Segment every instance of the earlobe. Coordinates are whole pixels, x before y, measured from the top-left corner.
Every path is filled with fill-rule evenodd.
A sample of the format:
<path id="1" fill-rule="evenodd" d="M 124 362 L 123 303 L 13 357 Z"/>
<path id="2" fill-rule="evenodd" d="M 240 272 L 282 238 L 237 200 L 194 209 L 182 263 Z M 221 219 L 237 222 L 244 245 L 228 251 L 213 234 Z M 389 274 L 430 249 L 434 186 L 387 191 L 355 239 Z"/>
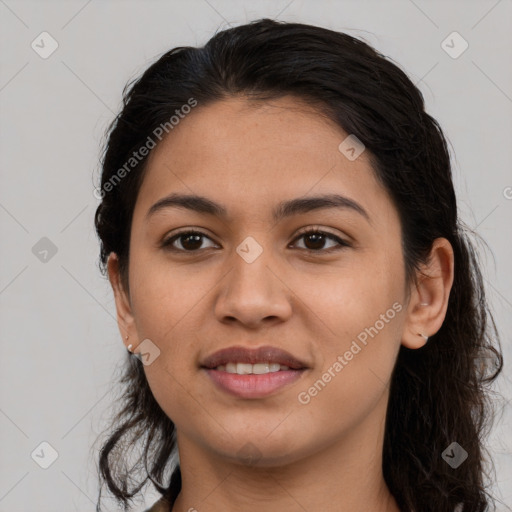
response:
<path id="1" fill-rule="evenodd" d="M 108 258 L 107 267 L 109 280 L 113 290 L 116 307 L 118 327 L 122 337 L 126 342 L 130 339 L 136 339 L 136 333 L 133 314 L 129 298 L 123 286 L 119 268 L 119 260 L 117 254 L 111 251 Z"/>
<path id="2" fill-rule="evenodd" d="M 402 344 L 408 348 L 415 349 L 423 347 L 428 341 L 440 328 L 445 318 L 448 306 L 449 297 L 454 277 L 454 261 L 453 248 L 447 239 L 439 238 L 434 241 L 427 263 L 421 266 L 416 283 L 412 286 L 409 304 L 407 310 L 407 316 L 402 337 Z"/>
<path id="3" fill-rule="evenodd" d="M 402 345 L 410 349 L 419 349 L 427 344 L 430 336 L 421 332 L 413 333 L 415 332 L 404 333 L 402 340 Z"/>

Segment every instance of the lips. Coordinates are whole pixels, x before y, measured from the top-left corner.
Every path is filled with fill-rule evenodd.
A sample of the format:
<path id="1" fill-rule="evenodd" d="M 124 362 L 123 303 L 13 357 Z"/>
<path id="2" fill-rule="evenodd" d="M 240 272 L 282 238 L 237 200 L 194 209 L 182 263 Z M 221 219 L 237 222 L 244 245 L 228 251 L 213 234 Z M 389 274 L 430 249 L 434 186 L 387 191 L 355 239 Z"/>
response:
<path id="1" fill-rule="evenodd" d="M 213 369 L 217 367 L 231 362 L 255 364 L 263 362 L 276 363 L 283 365 L 295 370 L 306 369 L 308 367 L 306 363 L 296 358 L 286 351 L 272 346 L 263 346 L 256 349 L 249 349 L 242 346 L 232 346 L 218 351 L 205 358 L 202 362 L 200 366 L 209 369 Z"/>

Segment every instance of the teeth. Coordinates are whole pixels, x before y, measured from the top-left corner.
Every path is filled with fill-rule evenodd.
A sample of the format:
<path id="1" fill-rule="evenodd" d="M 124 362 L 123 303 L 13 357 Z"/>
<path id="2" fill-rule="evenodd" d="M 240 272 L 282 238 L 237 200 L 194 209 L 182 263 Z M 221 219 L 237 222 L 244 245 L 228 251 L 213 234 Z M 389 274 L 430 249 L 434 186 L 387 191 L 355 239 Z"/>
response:
<path id="1" fill-rule="evenodd" d="M 227 363 L 225 369 L 226 372 L 231 373 L 237 373 L 237 365 L 234 363 Z"/>
<path id="2" fill-rule="evenodd" d="M 257 363 L 259 364 L 254 364 L 252 369 L 252 373 L 257 374 L 265 374 L 270 372 L 270 364 L 266 363 Z"/>
<path id="3" fill-rule="evenodd" d="M 253 365 L 249 364 L 241 363 L 237 363 L 236 366 L 236 373 L 244 375 L 245 374 L 250 374 L 252 373 Z"/>
<path id="4" fill-rule="evenodd" d="M 220 371 L 224 371 L 228 373 L 235 373 L 240 375 L 257 374 L 263 374 L 289 370 L 289 367 L 278 363 L 267 363 L 269 362 L 252 364 L 244 363 L 232 363 L 230 362 L 225 365 L 221 365 L 215 368 L 216 370 Z"/>

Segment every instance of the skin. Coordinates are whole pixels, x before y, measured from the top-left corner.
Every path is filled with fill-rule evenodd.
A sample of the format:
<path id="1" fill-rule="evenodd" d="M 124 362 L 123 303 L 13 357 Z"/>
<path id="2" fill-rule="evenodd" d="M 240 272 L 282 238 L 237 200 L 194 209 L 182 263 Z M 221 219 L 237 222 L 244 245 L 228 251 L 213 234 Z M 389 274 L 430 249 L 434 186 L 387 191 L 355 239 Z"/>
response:
<path id="1" fill-rule="evenodd" d="M 418 283 L 406 283 L 398 213 L 385 189 L 375 179 L 366 151 L 352 162 L 337 149 L 348 133 L 291 96 L 266 103 L 250 103 L 241 96 L 195 109 L 150 153 L 146 175 L 137 198 L 131 232 L 128 291 L 121 284 L 116 253 L 109 256 L 108 270 L 115 297 L 120 332 L 135 348 L 146 337 L 160 349 L 160 355 L 144 369 L 155 399 L 176 425 L 183 486 L 172 512 L 233 512 L 361 511 L 399 511 L 383 480 L 381 456 L 390 378 L 400 345 L 416 350 L 426 343 L 420 333 L 432 336 L 444 321 L 453 275 L 453 251 L 447 239 L 437 239 Z M 199 366 L 199 362 L 217 350 L 235 345 L 254 347 L 270 344 L 287 350 L 310 367 L 299 380 L 263 399 L 241 399 L 219 390 Z M 270 212 L 282 200 L 335 192 L 355 200 L 368 212 L 369 220 L 351 209 L 323 209 L 295 215 L 274 224 Z M 296 397 L 313 386 L 364 329 L 374 325 L 396 302 L 403 308 L 305 405 Z M 146 220 L 147 211 L 158 200 L 173 192 L 203 195 L 227 207 L 228 219 L 177 208 L 163 209 Z M 330 253 L 326 250 L 339 245 L 328 238 L 323 245 L 297 234 L 301 228 L 315 228 L 336 235 L 351 245 Z M 207 235 L 194 245 L 181 238 L 174 240 L 175 254 L 158 245 L 181 228 L 196 228 Z M 264 250 L 256 260 L 248 264 L 235 250 L 250 235 Z M 250 464 L 242 455 L 252 449 L 257 460 Z"/>

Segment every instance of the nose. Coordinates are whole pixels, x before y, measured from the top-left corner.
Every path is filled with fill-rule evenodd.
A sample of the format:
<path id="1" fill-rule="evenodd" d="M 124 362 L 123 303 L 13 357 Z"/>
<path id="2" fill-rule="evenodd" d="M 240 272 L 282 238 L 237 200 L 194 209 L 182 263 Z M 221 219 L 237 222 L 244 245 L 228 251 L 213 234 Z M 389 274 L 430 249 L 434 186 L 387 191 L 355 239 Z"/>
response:
<path id="1" fill-rule="evenodd" d="M 273 323 L 283 322 L 290 318 L 292 311 L 291 298 L 293 294 L 291 290 L 287 285 L 277 267 L 272 261 L 269 250 L 264 250 L 254 261 L 246 260 L 234 251 L 231 260 L 232 268 L 220 282 L 221 288 L 215 304 L 215 315 L 220 322 L 227 323 L 242 323 L 246 328 L 255 329 L 269 326 Z"/>

